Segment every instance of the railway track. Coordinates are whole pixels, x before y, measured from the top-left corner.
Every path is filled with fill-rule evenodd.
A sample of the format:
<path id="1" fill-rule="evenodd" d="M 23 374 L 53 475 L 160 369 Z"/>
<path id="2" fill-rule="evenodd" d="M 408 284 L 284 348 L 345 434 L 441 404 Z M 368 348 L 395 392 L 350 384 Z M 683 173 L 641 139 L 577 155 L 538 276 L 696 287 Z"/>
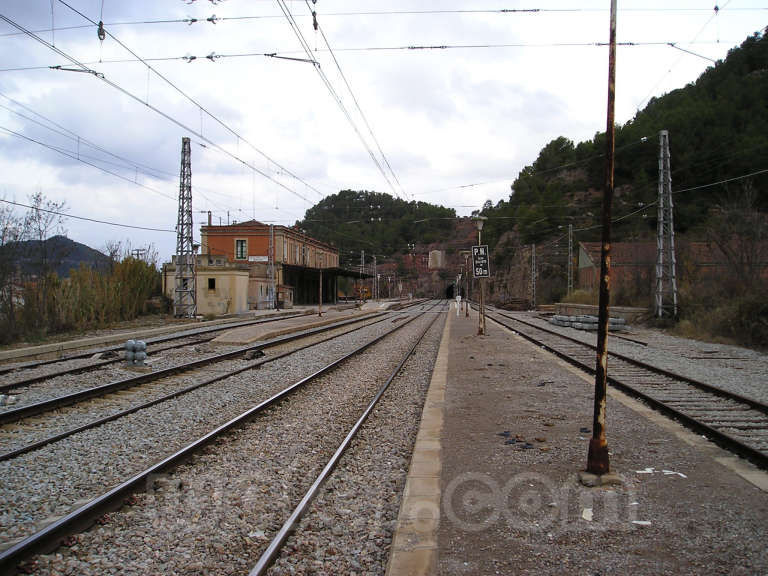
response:
<path id="1" fill-rule="evenodd" d="M 0 413 L 0 462 L 5 461 L 84 431 L 158 404 L 172 400 L 202 387 L 211 385 L 230 377 L 251 370 L 308 347 L 392 318 L 402 317 L 402 312 L 380 313 L 340 321 L 331 324 L 299 331 L 250 346 L 232 347 L 227 352 L 172 366 L 166 369 L 88 387 Z M 270 351 L 268 356 L 260 360 L 243 360 L 245 354 L 263 355 L 265 351 Z M 294 341 L 306 341 L 298 346 Z M 215 367 L 227 363 L 227 368 Z"/>
<path id="2" fill-rule="evenodd" d="M 759 401 L 614 352 L 609 352 L 608 383 L 644 401 L 653 407 L 691 427 L 731 451 L 750 460 L 763 469 L 768 469 L 768 405 Z M 520 316 L 489 309 L 487 313 L 488 318 L 582 369 L 594 375 L 596 356 L 596 346 L 537 325 Z"/>
<path id="3" fill-rule="evenodd" d="M 112 346 L 93 348 L 71 354 L 60 358 L 27 362 L 12 365 L 0 366 L 0 376 L 4 377 L 0 389 L 0 394 L 5 394 L 19 388 L 50 379 L 55 376 L 81 374 L 96 370 L 122 361 L 120 354 L 124 348 L 124 343 Z M 206 343 L 217 337 L 220 333 L 237 328 L 274 322 L 307 315 L 303 313 L 277 317 L 235 322 L 213 326 L 183 330 L 170 334 L 148 338 L 144 340 L 149 347 L 147 351 L 149 357 L 174 349 Z M 59 369 L 48 369 L 55 364 L 62 365 Z M 102 355 L 109 355 L 109 358 L 96 358 Z M 17 374 L 21 374 L 17 379 L 13 376 Z M 37 372 L 28 376 L 29 372 Z"/>
<path id="4" fill-rule="evenodd" d="M 263 386 L 255 394 L 255 380 L 243 383 L 241 387 L 250 392 L 236 402 L 227 402 L 229 413 L 246 405 L 250 408 L 178 449 L 180 442 L 163 442 L 179 431 L 179 423 L 189 433 L 210 427 L 210 421 L 201 424 L 194 419 L 218 407 L 202 407 L 189 423 L 175 422 L 177 407 L 157 406 L 138 413 L 145 416 L 141 422 L 134 422 L 134 429 L 142 429 L 141 437 L 133 437 L 123 431 L 122 438 L 127 445 L 111 452 L 111 460 L 104 468 L 117 469 L 122 478 L 131 477 L 119 482 L 116 476 L 91 478 L 88 486 L 115 486 L 112 490 L 96 498 L 84 495 L 82 488 L 69 495 L 61 505 L 52 504 L 49 518 L 56 519 L 28 536 L 30 526 L 38 528 L 41 522 L 40 513 L 33 523 L 25 522 L 25 528 L 14 532 L 16 537 L 25 539 L 13 543 L 6 539 L 5 546 L 13 544 L 0 555 L 0 569 L 6 570 L 34 551 L 49 548 L 80 527 L 92 522 L 107 510 L 118 507 L 126 496 L 144 485 L 151 475 L 167 471 L 206 445 L 280 402 L 289 395 L 360 354 L 366 349 L 379 343 L 385 337 L 400 345 L 394 333 L 405 329 L 424 315 L 425 310 L 419 310 L 402 322 L 381 322 L 375 326 L 313 347 L 343 347 L 345 355 L 317 369 L 318 361 L 310 361 L 312 349 L 308 348 L 288 358 L 277 359 L 269 366 L 262 364 L 257 371 L 261 382 L 280 375 L 282 381 Z M 45 477 L 45 472 L 59 476 L 59 481 L 43 480 L 43 484 L 61 484 L 61 466 L 69 471 L 85 467 L 98 468 L 79 451 L 95 437 L 93 430 L 41 449 L 53 453 L 47 465 L 35 466 L 41 459 L 38 454 L 26 454 L 0 464 L 13 474 L 1 474 L 8 487 L 14 487 L 17 501 L 36 501 L 40 494 L 46 494 L 47 486 L 37 486 L 25 493 L 20 479 Z M 98 438 L 114 446 L 113 433 L 105 428 L 120 425 L 131 416 L 101 426 Z M 122 465 L 120 458 L 130 452 L 136 461 L 156 462 L 138 474 L 135 462 L 129 466 Z M 287 368 L 315 371 L 286 386 Z M 70 443 L 69 454 L 76 454 L 75 461 L 60 460 L 62 445 Z M 157 448 L 149 455 L 140 454 L 142 447 L 162 445 L 163 458 L 159 458 Z M 149 422 L 157 428 L 169 427 L 165 437 L 152 430 Z M 26 520 L 33 512 L 21 510 L 17 519 Z M 235 396 L 233 384 L 227 392 L 222 387 L 218 393 Z M 189 398 L 185 404 L 199 407 L 198 399 Z M 71 507 L 85 498 L 89 501 L 73 511 Z M 355 342 L 364 336 L 369 341 L 361 347 Z M 76 480 L 68 479 L 65 484 L 78 484 Z M 254 395 L 261 399 L 254 405 Z M 154 417 L 146 414 L 154 409 Z M 185 396 L 192 397 L 199 390 Z M 332 355 L 339 356 L 338 349 Z"/>
<path id="5" fill-rule="evenodd" d="M 174 399 L 203 387 L 260 367 L 306 348 L 387 320 L 390 316 L 385 314 L 371 317 L 353 319 L 272 339 L 255 346 L 250 346 L 162 371 L 118 381 L 49 400 L 0 415 L 0 423 L 5 425 L 0 434 L 0 463 L 64 439 L 74 434 L 86 431 L 131 414 Z M 262 353 L 271 350 L 269 356 L 253 360 L 242 360 L 243 353 L 258 352 Z M 227 368 L 215 369 L 210 366 L 227 362 Z M 305 344 L 293 345 L 297 340 L 309 340 Z M 7 425 L 18 421 L 16 426 Z"/>
<path id="6" fill-rule="evenodd" d="M 101 384 L 107 385 L 117 379 L 125 379 L 125 386 L 130 386 L 131 378 L 125 378 L 126 372 L 121 364 L 123 345 L 91 350 L 59 360 L 49 360 L 28 364 L 20 368 L 6 368 L 6 375 L 0 383 L 0 394 L 13 396 L 14 404 L 0 405 L 0 423 L 11 421 L 15 414 L 25 414 L 15 411 L 24 405 L 37 403 L 50 398 L 55 379 L 60 378 L 64 388 L 73 392 L 87 390 Z M 303 313 L 253 321 L 239 322 L 178 332 L 170 335 L 147 339 L 149 359 L 147 363 L 156 369 L 168 369 L 177 366 L 184 370 L 184 357 L 190 349 L 202 350 L 193 354 L 199 358 L 206 355 L 215 356 L 205 345 L 227 330 L 305 316 Z M 390 307 L 391 311 L 416 307 L 421 301 Z M 92 355 L 107 352 L 115 357 L 104 360 L 93 360 Z M 13 375 L 7 375 L 9 371 L 33 374 L 14 379 Z M 238 350 L 235 346 L 219 346 L 218 349 Z M 77 362 L 73 365 L 73 359 L 86 359 L 86 363 Z M 88 372 L 88 378 L 72 378 Z M 47 369 L 52 364 L 60 364 L 59 368 Z M 162 354 L 174 350 L 172 356 Z M 2 415 L 10 411 L 9 417 Z"/>

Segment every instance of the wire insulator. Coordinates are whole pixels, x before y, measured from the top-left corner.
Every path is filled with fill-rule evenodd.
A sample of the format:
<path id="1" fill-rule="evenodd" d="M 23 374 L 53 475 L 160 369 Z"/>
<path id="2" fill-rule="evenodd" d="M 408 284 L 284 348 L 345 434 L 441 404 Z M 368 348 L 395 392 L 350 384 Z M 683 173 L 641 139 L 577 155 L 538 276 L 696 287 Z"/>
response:
<path id="1" fill-rule="evenodd" d="M 99 40 L 103 42 L 105 39 L 106 35 L 102 21 L 100 21 L 99 20 L 97 33 Z"/>

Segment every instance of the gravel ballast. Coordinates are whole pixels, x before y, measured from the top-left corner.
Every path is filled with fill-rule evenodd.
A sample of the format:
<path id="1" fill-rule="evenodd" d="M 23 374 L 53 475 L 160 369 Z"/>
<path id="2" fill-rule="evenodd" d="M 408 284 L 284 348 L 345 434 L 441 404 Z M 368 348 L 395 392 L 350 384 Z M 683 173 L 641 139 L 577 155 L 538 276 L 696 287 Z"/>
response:
<path id="1" fill-rule="evenodd" d="M 38 558 L 40 574 L 104 574 L 118 566 L 123 574 L 188 573 L 242 574 L 246 572 L 279 527 L 370 400 L 418 334 L 432 318 L 424 317 L 406 327 L 400 332 L 346 363 L 337 371 L 311 383 L 238 430 L 219 440 L 172 473 L 155 479 L 147 493 L 137 495 L 137 503 L 111 516 L 108 522 L 81 535 L 76 546 Z"/>
<path id="2" fill-rule="evenodd" d="M 187 444 L 220 424 L 352 350 L 361 343 L 392 329 L 392 321 L 380 323 L 265 365 L 260 369 L 235 376 L 125 417 L 0 464 L 0 496 L 11 505 L 0 512 L 0 531 L 5 545 L 14 539 L 30 534 L 52 518 L 65 514 L 77 503 L 105 490 Z"/>

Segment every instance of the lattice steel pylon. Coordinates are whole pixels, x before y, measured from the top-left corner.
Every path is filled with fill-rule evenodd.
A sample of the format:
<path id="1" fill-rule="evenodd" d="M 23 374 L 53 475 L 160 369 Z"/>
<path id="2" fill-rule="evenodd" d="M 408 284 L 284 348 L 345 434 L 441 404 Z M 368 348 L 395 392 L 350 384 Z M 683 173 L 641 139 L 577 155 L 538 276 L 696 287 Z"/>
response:
<path id="1" fill-rule="evenodd" d="M 183 136 L 182 142 L 180 184 L 177 226 L 176 270 L 175 279 L 174 304 L 174 316 L 179 317 L 194 317 L 196 313 L 195 266 L 195 258 L 193 242 L 192 198 L 191 175 L 191 161 L 190 138 Z"/>
<path id="2" fill-rule="evenodd" d="M 657 240 L 656 282 L 655 299 L 655 314 L 658 318 L 667 317 L 676 318 L 678 313 L 677 306 L 678 296 L 676 278 L 676 265 L 671 178 L 671 169 L 668 131 L 664 130 L 659 133 L 660 148 L 659 165 Z"/>

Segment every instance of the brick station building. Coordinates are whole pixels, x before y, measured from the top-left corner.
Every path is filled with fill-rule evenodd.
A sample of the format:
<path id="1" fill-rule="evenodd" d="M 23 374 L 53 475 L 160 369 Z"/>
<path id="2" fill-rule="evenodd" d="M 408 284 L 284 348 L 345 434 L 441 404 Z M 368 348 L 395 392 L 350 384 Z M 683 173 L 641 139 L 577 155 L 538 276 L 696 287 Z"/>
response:
<path id="1" fill-rule="evenodd" d="M 277 305 L 288 309 L 294 305 L 317 305 L 319 297 L 319 283 L 322 276 L 322 303 L 335 303 L 338 286 L 338 276 L 347 273 L 339 268 L 339 253 L 333 246 L 309 237 L 296 228 L 270 225 L 253 220 L 225 225 L 212 225 L 209 218 L 208 224 L 201 227 L 200 253 L 196 258 L 196 299 L 198 313 L 218 315 L 242 313 L 250 309 L 270 308 Z M 172 299 L 174 291 L 175 262 L 163 266 L 164 293 Z M 270 246 L 273 259 L 273 271 L 270 275 Z"/>

